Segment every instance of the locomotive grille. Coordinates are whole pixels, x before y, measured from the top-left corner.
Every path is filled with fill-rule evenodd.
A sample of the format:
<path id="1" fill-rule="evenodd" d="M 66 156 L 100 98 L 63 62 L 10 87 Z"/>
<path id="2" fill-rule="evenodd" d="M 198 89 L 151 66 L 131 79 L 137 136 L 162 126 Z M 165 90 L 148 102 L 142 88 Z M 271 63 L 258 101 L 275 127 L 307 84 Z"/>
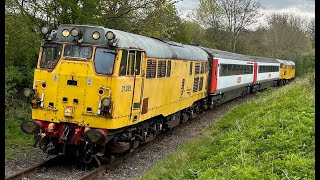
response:
<path id="1" fill-rule="evenodd" d="M 158 62 L 158 72 L 157 77 L 161 77 L 159 78 L 164 77 L 166 76 L 166 61 L 165 60 L 161 60 L 159 61 Z"/>
<path id="2" fill-rule="evenodd" d="M 195 74 L 200 74 L 200 63 L 196 63 L 195 66 Z"/>
<path id="3" fill-rule="evenodd" d="M 199 77 L 197 77 L 195 78 L 194 79 L 193 92 L 197 92 L 198 90 L 199 81 Z"/>
<path id="4" fill-rule="evenodd" d="M 203 77 L 200 78 L 199 87 L 199 91 L 201 91 L 203 87 Z"/>
<path id="5" fill-rule="evenodd" d="M 182 80 L 181 92 L 181 96 L 182 96 L 184 91 L 185 79 Z"/>
<path id="6" fill-rule="evenodd" d="M 147 63 L 146 77 L 149 78 L 155 78 L 156 76 L 156 60 L 148 60 Z"/>

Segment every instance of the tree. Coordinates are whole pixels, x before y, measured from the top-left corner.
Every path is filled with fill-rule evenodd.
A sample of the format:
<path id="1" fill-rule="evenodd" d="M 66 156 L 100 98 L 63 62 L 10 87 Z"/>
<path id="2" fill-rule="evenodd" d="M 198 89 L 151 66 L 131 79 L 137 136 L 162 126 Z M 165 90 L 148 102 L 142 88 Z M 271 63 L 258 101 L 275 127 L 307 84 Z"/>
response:
<path id="1" fill-rule="evenodd" d="M 230 43 L 232 48 L 229 50 L 235 51 L 237 40 L 241 32 L 247 27 L 255 23 L 257 19 L 261 15 L 258 11 L 259 7 L 260 7 L 260 3 L 252 0 L 219 0 L 220 4 L 227 27 L 226 27 L 228 31 L 232 33 L 232 38 Z"/>
<path id="2" fill-rule="evenodd" d="M 313 18 L 308 22 L 307 29 L 307 33 L 309 36 L 310 38 L 311 36 L 312 43 L 312 47 L 314 50 L 315 46 L 315 18 Z"/>
<path id="3" fill-rule="evenodd" d="M 268 18 L 268 26 L 266 33 L 264 34 L 264 38 L 267 43 L 267 45 L 271 51 L 271 55 L 273 58 L 288 59 L 294 59 L 300 55 L 310 53 L 312 48 L 311 41 L 307 36 L 303 29 L 303 23 L 302 18 L 298 16 L 293 14 L 283 13 L 284 14 L 272 13 Z"/>
<path id="4" fill-rule="evenodd" d="M 143 9 L 146 10 L 141 14 L 145 14 L 145 17 L 141 18 L 137 23 L 139 26 L 139 31 L 135 32 L 146 36 L 151 36 L 160 38 L 164 39 L 180 41 L 184 39 L 181 36 L 180 30 L 182 27 L 182 22 L 179 16 L 178 15 L 176 7 L 174 5 L 175 1 L 169 0 L 156 0 L 153 7 L 147 9 Z"/>
<path id="5" fill-rule="evenodd" d="M 207 28 L 213 28 L 218 29 L 220 25 L 221 14 L 221 10 L 219 4 L 215 1 L 217 0 L 200 0 L 200 3 L 199 8 L 197 8 L 193 14 L 191 14 L 197 23 L 201 25 L 202 27 Z"/>

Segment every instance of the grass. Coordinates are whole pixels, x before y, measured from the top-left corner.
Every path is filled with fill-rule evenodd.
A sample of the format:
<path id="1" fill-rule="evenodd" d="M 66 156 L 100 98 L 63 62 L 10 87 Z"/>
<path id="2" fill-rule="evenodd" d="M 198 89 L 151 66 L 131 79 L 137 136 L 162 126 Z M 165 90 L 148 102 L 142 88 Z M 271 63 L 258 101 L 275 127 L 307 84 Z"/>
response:
<path id="1" fill-rule="evenodd" d="M 31 120 L 31 106 L 27 103 L 18 101 L 17 103 L 20 107 L 14 107 L 6 109 L 5 116 L 6 117 L 5 124 L 5 159 L 8 160 L 17 158 L 20 156 L 27 154 L 33 154 L 34 150 L 32 146 L 34 142 L 33 137 L 32 135 L 28 135 L 24 133 L 20 130 L 20 126 L 21 122 L 27 120 Z"/>
<path id="2" fill-rule="evenodd" d="M 242 104 L 236 107 L 216 123 L 204 131 L 201 138 L 191 140 L 180 147 L 177 151 L 172 153 L 162 160 L 155 164 L 153 168 L 145 173 L 140 179 L 252 179 L 315 179 L 315 173 L 314 169 L 315 163 L 315 144 L 314 140 L 315 134 L 314 122 L 315 122 L 314 74 L 310 74 L 306 77 L 295 81 L 291 85 L 258 93 L 255 100 Z"/>

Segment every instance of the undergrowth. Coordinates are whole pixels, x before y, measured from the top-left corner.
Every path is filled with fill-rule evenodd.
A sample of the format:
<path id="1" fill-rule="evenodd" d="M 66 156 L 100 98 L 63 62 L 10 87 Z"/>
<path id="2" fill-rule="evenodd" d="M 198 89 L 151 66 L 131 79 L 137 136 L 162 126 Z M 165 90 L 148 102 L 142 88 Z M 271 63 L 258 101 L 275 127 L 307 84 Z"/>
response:
<path id="1" fill-rule="evenodd" d="M 302 79 L 298 79 L 290 85 L 257 93 L 257 99 L 244 103 L 236 107 L 217 122 L 204 131 L 201 138 L 191 140 L 184 144 L 176 151 L 157 163 L 153 168 L 145 173 L 141 179 L 254 179 L 314 179 L 315 153 L 314 149 L 315 145 L 314 139 L 315 135 L 314 122 L 315 122 L 314 73 L 313 73 Z"/>
<path id="2" fill-rule="evenodd" d="M 32 146 L 34 141 L 32 135 L 30 135 L 23 133 L 20 129 L 20 125 L 22 121 L 31 120 L 31 105 L 21 100 L 16 102 L 16 107 L 6 108 L 5 115 L 5 157 L 7 160 L 16 158 L 22 155 L 28 154 L 32 154 L 33 150 Z"/>

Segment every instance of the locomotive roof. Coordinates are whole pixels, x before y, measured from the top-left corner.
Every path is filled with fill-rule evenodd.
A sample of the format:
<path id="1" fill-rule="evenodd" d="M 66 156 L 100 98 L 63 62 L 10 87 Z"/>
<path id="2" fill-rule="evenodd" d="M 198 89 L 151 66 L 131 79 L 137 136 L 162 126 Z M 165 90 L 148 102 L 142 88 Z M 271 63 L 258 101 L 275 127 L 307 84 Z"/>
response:
<path id="1" fill-rule="evenodd" d="M 147 57 L 152 58 L 161 58 L 165 59 L 168 58 L 172 59 L 189 60 L 208 60 L 208 54 L 201 49 L 201 48 L 169 41 L 165 41 L 158 39 L 139 35 L 118 30 L 106 28 L 100 26 L 78 25 L 64 24 L 59 26 L 56 36 L 57 37 L 56 41 L 71 42 L 75 39 L 71 36 L 65 37 L 62 36 L 62 31 L 66 29 L 70 31 L 75 27 L 79 29 L 83 35 L 83 42 L 81 43 L 86 43 L 98 45 L 107 45 L 107 41 L 105 35 L 108 31 L 112 31 L 116 35 L 116 39 L 118 39 L 117 48 L 129 48 L 143 50 L 146 52 Z M 100 35 L 100 38 L 96 40 L 92 39 L 92 34 L 97 31 Z"/>
<path id="2" fill-rule="evenodd" d="M 285 65 L 289 65 L 288 62 L 289 61 L 277 59 L 277 61 Z"/>

